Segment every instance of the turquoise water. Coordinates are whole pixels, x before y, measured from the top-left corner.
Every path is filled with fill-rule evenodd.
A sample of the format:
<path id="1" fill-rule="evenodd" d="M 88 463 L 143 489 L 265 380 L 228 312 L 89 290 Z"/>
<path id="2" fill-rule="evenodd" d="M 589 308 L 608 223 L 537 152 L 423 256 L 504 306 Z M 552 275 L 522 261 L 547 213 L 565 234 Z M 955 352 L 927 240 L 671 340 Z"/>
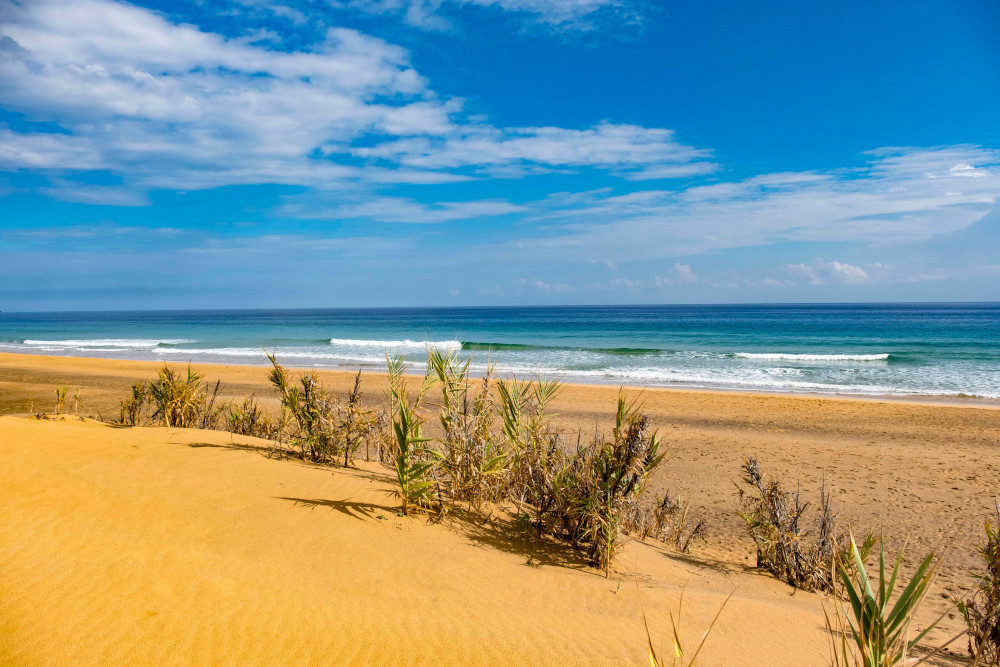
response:
<path id="1" fill-rule="evenodd" d="M 855 304 L 847 305 L 745 305 L 411 309 L 378 309 L 60 313 L 0 313 L 0 351 L 152 360 L 266 364 L 264 349 L 277 351 L 280 360 L 291 366 L 356 368 L 382 365 L 386 351 L 404 353 L 416 372 L 422 369 L 426 344 L 471 355 L 478 370 L 493 362 L 501 374 L 540 375 L 570 380 L 638 385 L 842 394 L 1000 398 L 1000 304 Z"/>

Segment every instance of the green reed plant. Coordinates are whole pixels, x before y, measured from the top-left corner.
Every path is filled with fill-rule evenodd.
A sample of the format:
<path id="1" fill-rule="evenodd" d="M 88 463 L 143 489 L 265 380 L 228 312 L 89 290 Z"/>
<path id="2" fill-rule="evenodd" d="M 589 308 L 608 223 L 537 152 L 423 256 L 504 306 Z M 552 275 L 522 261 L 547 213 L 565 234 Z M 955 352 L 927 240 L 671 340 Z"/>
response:
<path id="1" fill-rule="evenodd" d="M 577 476 L 575 481 L 582 486 L 583 503 L 581 508 L 583 534 L 589 542 L 589 556 L 592 562 L 609 576 L 611 564 L 622 543 L 622 534 L 628 513 L 644 492 L 651 474 L 662 462 L 665 454 L 660 452 L 660 442 L 655 432 L 649 429 L 648 417 L 639 410 L 635 400 L 630 401 L 620 391 L 616 413 L 616 420 L 611 439 L 596 444 L 583 458 L 585 462 L 584 474 Z"/>
<path id="2" fill-rule="evenodd" d="M 401 356 L 393 357 L 387 356 L 387 365 L 392 401 L 392 420 L 396 449 L 394 463 L 402 514 L 407 515 L 415 509 L 430 507 L 433 498 L 434 480 L 432 475 L 433 461 L 428 460 L 425 445 L 430 439 L 422 435 L 423 419 L 417 409 L 430 384 L 426 377 L 420 392 L 412 399 L 407 389 L 405 379 L 405 361 Z"/>
<path id="3" fill-rule="evenodd" d="M 844 667 L 887 667 L 905 662 L 907 653 L 943 619 L 947 611 L 912 639 L 908 638 L 914 617 L 940 567 L 941 559 L 935 559 L 934 550 L 925 557 L 901 592 L 895 595 L 903 554 L 901 549 L 890 573 L 886 572 L 884 541 L 879 539 L 879 568 L 876 581 L 869 577 L 861 550 L 851 534 L 849 540 L 850 562 L 837 561 L 836 569 L 841 589 L 834 598 L 834 620 L 827 615 L 827 624 L 832 636 L 833 664 Z M 842 593 L 847 602 L 845 606 L 838 595 Z"/>
<path id="4" fill-rule="evenodd" d="M 676 618 L 672 612 L 668 612 L 671 626 L 671 647 L 669 663 L 664 651 L 657 652 L 655 648 L 648 622 L 644 613 L 643 620 L 647 637 L 648 655 L 651 667 L 667 667 L 668 663 L 672 667 L 693 667 L 713 628 L 727 605 L 735 593 L 735 590 L 725 599 L 702 636 L 699 643 L 690 655 L 686 654 L 680 635 L 680 626 L 683 609 L 684 591 L 682 590 L 678 605 Z"/>
<path id="5" fill-rule="evenodd" d="M 562 387 L 560 382 L 537 379 L 527 382 L 519 382 L 515 377 L 510 380 L 500 380 L 496 384 L 500 405 L 500 412 L 503 435 L 508 453 L 508 495 L 516 502 L 519 515 L 525 505 L 533 507 L 535 512 L 534 523 L 539 535 L 544 531 L 546 518 L 555 503 L 557 485 L 565 469 L 565 455 L 561 447 L 561 435 L 550 426 L 548 410 L 550 404 Z"/>
<path id="6" fill-rule="evenodd" d="M 484 502 L 498 499 L 503 491 L 507 469 L 507 454 L 500 440 L 492 433 L 495 413 L 491 389 L 492 367 L 488 368 L 481 382 L 479 392 L 470 399 L 469 367 L 472 359 L 459 362 L 454 351 L 446 353 L 431 347 L 428 354 L 429 375 L 440 389 L 441 407 L 439 415 L 442 437 L 438 439 L 442 449 L 436 452 L 437 464 L 444 478 L 447 493 L 451 499 L 468 502 L 475 508 L 480 508 Z"/>
<path id="7" fill-rule="evenodd" d="M 362 376 L 360 369 L 355 376 L 353 386 L 348 395 L 346 404 L 338 407 L 338 419 L 335 427 L 343 442 L 343 464 L 346 468 L 351 464 L 356 453 L 362 443 L 370 439 L 377 425 L 378 418 L 374 412 L 362 408 L 362 392 L 361 388 Z"/>
<path id="8" fill-rule="evenodd" d="M 278 363 L 274 354 L 266 353 L 272 365 L 268 378 L 278 392 L 283 409 L 294 419 L 294 428 L 289 437 L 290 442 L 299 449 L 299 457 L 321 463 L 329 463 L 338 460 L 342 445 L 336 426 L 338 405 L 333 396 L 323 389 L 315 373 L 302 375 L 297 383 L 292 382 L 285 368 Z"/>
<path id="9" fill-rule="evenodd" d="M 165 364 L 156 378 L 149 385 L 149 400 L 156 408 L 151 417 L 154 421 L 158 416 L 165 426 L 178 427 L 193 427 L 198 425 L 206 403 L 206 394 L 202 386 L 202 376 L 196 373 L 189 364 L 185 375 L 178 374 L 171 366 Z"/>
<path id="10" fill-rule="evenodd" d="M 985 543 L 977 549 L 985 570 L 975 576 L 978 581 L 973 593 L 969 598 L 958 603 L 958 607 L 964 618 L 968 627 L 969 649 L 977 664 L 992 665 L 1000 665 L 1000 501 L 995 505 L 994 524 L 988 518 L 985 522 Z"/>

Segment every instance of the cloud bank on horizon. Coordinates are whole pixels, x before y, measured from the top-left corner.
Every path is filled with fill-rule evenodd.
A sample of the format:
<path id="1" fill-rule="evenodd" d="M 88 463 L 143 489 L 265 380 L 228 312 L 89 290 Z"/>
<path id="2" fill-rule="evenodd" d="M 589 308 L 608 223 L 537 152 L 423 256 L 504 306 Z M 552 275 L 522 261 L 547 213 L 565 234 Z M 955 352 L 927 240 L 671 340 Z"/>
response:
<path id="1" fill-rule="evenodd" d="M 989 132 L 948 143 L 862 146 L 845 161 L 791 169 L 760 169 L 695 130 L 698 107 L 677 113 L 688 133 L 673 126 L 669 107 L 608 117 L 600 103 L 593 110 L 537 104 L 502 78 L 464 76 L 471 90 L 455 91 L 454 63 L 421 54 L 442 41 L 473 56 L 478 46 L 464 26 L 503 15 L 511 51 L 521 39 L 539 49 L 575 49 L 594 59 L 642 44 L 653 20 L 670 25 L 671 16 L 645 16 L 641 5 L 618 0 L 346 0 L 277 4 L 240 0 L 198 14 L 197 3 L 151 6 L 108 0 L 0 0 L 0 211 L 0 259 L 8 267 L 0 279 L 0 297 L 14 308 L 206 305 L 352 305 L 470 303 L 954 299 L 1000 299 L 1000 256 L 981 237 L 1000 239 L 994 214 L 1000 193 L 1000 150 Z M 560 70 L 539 68 L 539 85 L 559 86 Z M 499 87 L 509 94 L 495 113 L 485 104 Z M 753 133 L 733 107 L 731 131 Z M 401 269 L 415 274 L 402 293 L 393 275 Z M 287 278 L 289 263 L 305 274 L 306 281 Z M 981 233 L 975 242 L 960 242 L 970 229 Z M 782 165 L 779 150 L 765 164 Z"/>

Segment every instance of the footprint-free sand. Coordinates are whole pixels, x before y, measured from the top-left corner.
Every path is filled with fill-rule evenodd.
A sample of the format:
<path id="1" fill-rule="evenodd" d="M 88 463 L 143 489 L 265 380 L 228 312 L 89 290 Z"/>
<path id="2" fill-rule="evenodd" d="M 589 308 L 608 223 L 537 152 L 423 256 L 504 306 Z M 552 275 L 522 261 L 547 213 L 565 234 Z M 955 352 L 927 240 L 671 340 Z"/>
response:
<path id="1" fill-rule="evenodd" d="M 110 415 L 131 380 L 152 376 L 157 363 L 0 355 L 0 445 L 0 664 L 221 663 L 225 664 L 379 662 L 647 663 L 644 613 L 657 643 L 670 650 L 668 612 L 675 613 L 683 590 L 682 640 L 692 648 L 727 596 L 735 591 L 704 648 L 703 664 L 826 664 L 828 649 L 820 596 L 799 592 L 752 570 L 752 548 L 740 530 L 734 485 L 742 456 L 756 454 L 764 467 L 813 495 L 824 478 L 834 490 L 842 521 L 860 530 L 883 528 L 894 542 L 908 537 L 913 558 L 936 545 L 952 549 L 922 617 L 927 619 L 970 586 L 981 523 L 1000 489 L 1000 411 L 989 407 L 680 391 L 646 390 L 643 400 L 670 453 L 650 492 L 682 492 L 709 528 L 687 556 L 653 544 L 629 543 L 609 579 L 581 563 L 569 549 L 514 532 L 502 517 L 452 515 L 441 522 L 396 515 L 388 471 L 373 463 L 351 471 L 265 457 L 266 443 L 221 432 L 158 428 L 119 428 L 80 418 L 27 419 L 28 410 L 51 412 L 56 384 L 79 390 L 79 413 Z M 556 405 L 559 423 L 572 433 L 608 425 L 617 389 L 569 385 Z M 207 380 L 223 380 L 223 396 L 270 395 L 263 368 L 204 366 Z M 351 380 L 346 373 L 325 372 L 321 379 L 340 391 Z M 937 638 L 961 629 L 960 618 L 948 618 Z M 381 381 L 367 376 L 370 400 L 380 400 Z"/>

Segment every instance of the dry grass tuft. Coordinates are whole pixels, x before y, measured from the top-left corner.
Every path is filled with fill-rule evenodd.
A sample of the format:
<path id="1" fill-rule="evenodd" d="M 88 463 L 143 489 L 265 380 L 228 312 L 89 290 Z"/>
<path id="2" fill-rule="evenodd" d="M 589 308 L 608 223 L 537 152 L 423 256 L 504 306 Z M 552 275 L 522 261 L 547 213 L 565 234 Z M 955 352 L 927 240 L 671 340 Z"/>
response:
<path id="1" fill-rule="evenodd" d="M 972 596 L 968 599 L 960 602 L 958 606 L 967 623 L 969 636 L 969 650 L 977 664 L 992 665 L 1000 664 L 1000 501 L 995 510 L 996 525 L 992 524 L 988 518 L 985 522 L 986 541 L 978 550 L 985 567 L 984 571 L 976 575 L 978 583 Z"/>
<path id="2" fill-rule="evenodd" d="M 151 416 L 154 421 L 159 417 L 165 426 L 176 427 L 195 427 L 202 426 L 206 402 L 206 394 L 202 385 L 202 376 L 195 372 L 191 366 L 187 367 L 186 375 L 179 374 L 170 366 L 165 364 L 156 378 L 149 385 L 149 400 L 156 408 Z"/>
<path id="3" fill-rule="evenodd" d="M 273 419 L 261 409 L 255 396 L 251 395 L 240 402 L 227 405 L 224 412 L 224 429 L 235 434 L 268 439 L 277 439 L 276 425 Z"/>
<path id="4" fill-rule="evenodd" d="M 695 521 L 693 526 L 689 522 L 689 506 L 683 498 L 673 497 L 667 491 L 661 498 L 657 499 L 651 504 L 636 504 L 626 517 L 625 526 L 626 532 L 642 541 L 651 538 L 672 546 L 682 553 L 688 552 L 693 541 L 703 534 L 705 525 L 703 520 Z"/>
<path id="5" fill-rule="evenodd" d="M 747 531 L 757 547 L 757 566 L 770 572 L 796 588 L 832 592 L 834 588 L 835 564 L 849 561 L 849 553 L 844 534 L 837 532 L 836 522 L 837 517 L 830 504 L 830 495 L 824 486 L 820 493 L 819 506 L 811 525 L 804 518 L 810 503 L 803 502 L 798 488 L 794 493 L 786 492 L 777 480 L 771 479 L 762 473 L 755 457 L 749 457 L 743 465 L 742 486 L 737 484 L 741 509 L 739 516 L 744 520 Z M 874 546 L 875 537 L 869 533 L 861 547 L 862 557 Z"/>
<path id="6" fill-rule="evenodd" d="M 63 411 L 66 395 L 68 391 L 68 387 L 60 386 L 55 389 L 56 396 L 55 409 L 55 415 L 61 415 Z"/>
<path id="7" fill-rule="evenodd" d="M 140 382 L 131 384 L 131 395 L 120 401 L 120 423 L 130 426 L 137 426 L 140 422 L 142 417 L 142 413 L 147 401 L 149 391 L 146 382 Z"/>

